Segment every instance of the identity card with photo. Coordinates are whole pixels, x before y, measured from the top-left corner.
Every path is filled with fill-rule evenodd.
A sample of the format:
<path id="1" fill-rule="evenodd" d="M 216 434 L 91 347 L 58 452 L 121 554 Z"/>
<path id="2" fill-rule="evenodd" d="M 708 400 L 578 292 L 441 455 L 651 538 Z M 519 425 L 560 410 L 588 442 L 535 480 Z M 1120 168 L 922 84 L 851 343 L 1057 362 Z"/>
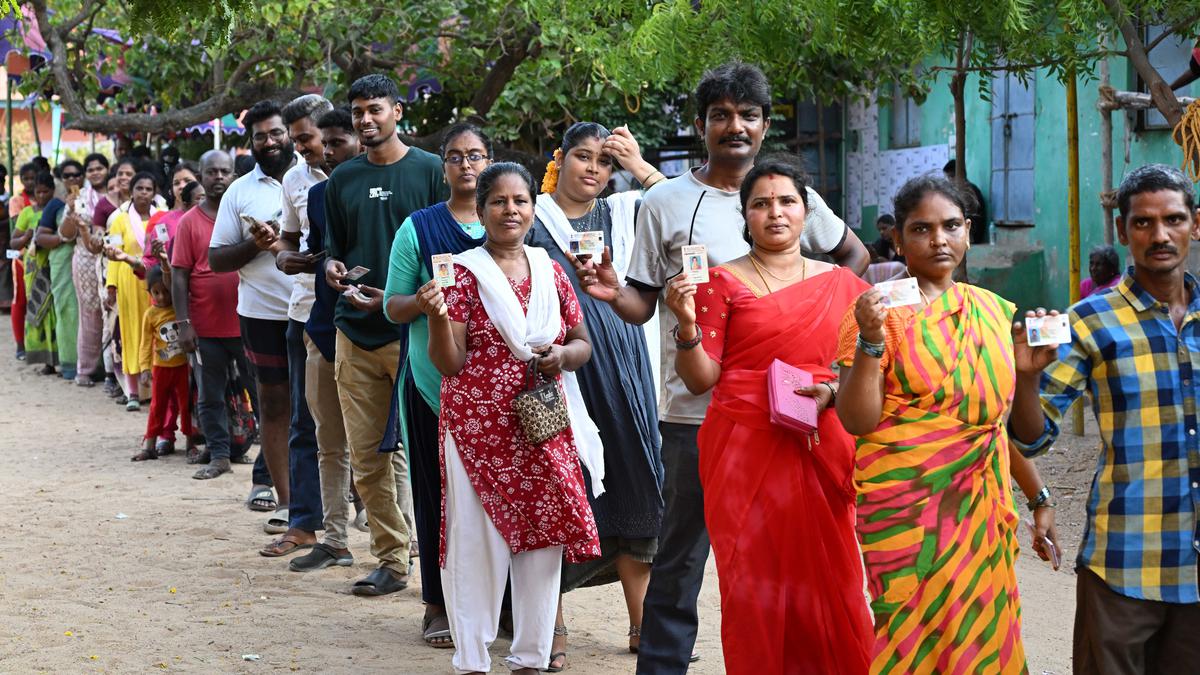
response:
<path id="1" fill-rule="evenodd" d="M 431 259 L 435 280 L 438 287 L 445 288 L 455 286 L 454 263 L 453 254 L 434 254 Z"/>
<path id="2" fill-rule="evenodd" d="M 1071 341 L 1067 314 L 1059 314 L 1040 317 L 1034 317 L 1025 319 L 1028 342 L 1029 345 L 1034 347 L 1067 343 Z"/>
<path id="3" fill-rule="evenodd" d="M 682 249 L 684 271 L 692 283 L 701 284 L 709 282 L 709 272 L 706 245 L 684 245 Z"/>
<path id="4" fill-rule="evenodd" d="M 882 304 L 888 308 L 921 304 L 922 298 L 916 279 L 911 277 L 905 278 L 886 281 L 875 284 L 874 288 L 879 291 L 882 297 Z"/>
<path id="5" fill-rule="evenodd" d="M 343 281 L 350 281 L 348 282 L 356 281 L 366 275 L 370 270 L 362 266 L 356 266 L 349 270 L 343 277 Z"/>
<path id="6" fill-rule="evenodd" d="M 116 248 L 121 248 L 123 245 L 123 236 L 120 234 L 108 234 L 104 236 L 104 245 Z"/>
<path id="7" fill-rule="evenodd" d="M 168 231 L 166 223 L 162 222 L 159 222 L 155 229 L 156 238 L 160 241 L 164 241 L 165 242 L 168 238 Z"/>
<path id="8" fill-rule="evenodd" d="M 574 232 L 570 234 L 570 243 L 569 241 L 570 252 L 577 257 L 584 256 L 591 256 L 598 260 L 602 257 L 604 248 L 604 235 L 602 231 L 590 231 L 586 232 Z"/>
<path id="9" fill-rule="evenodd" d="M 6 249 L 6 259 L 11 260 L 17 259 L 21 257 L 21 251 L 14 249 Z"/>

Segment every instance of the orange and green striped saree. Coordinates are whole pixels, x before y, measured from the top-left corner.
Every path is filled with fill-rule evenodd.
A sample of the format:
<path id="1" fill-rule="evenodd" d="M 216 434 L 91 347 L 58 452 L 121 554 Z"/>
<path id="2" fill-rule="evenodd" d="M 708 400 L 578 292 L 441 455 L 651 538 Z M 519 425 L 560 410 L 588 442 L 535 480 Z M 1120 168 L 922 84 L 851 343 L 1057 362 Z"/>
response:
<path id="1" fill-rule="evenodd" d="M 890 309 L 886 323 L 884 401 L 880 423 L 874 432 L 857 439 L 855 479 L 858 490 L 857 523 L 875 619 L 872 673 L 1027 673 L 1020 633 L 1020 610 L 1014 566 L 1018 548 L 1017 526 L 1009 475 L 1009 443 L 1004 424 L 1014 391 L 1015 373 L 1010 325 L 1015 306 L 992 292 L 958 283 L 927 307 Z M 839 352 L 844 366 L 852 362 L 857 329 L 852 306 L 842 323 Z"/>

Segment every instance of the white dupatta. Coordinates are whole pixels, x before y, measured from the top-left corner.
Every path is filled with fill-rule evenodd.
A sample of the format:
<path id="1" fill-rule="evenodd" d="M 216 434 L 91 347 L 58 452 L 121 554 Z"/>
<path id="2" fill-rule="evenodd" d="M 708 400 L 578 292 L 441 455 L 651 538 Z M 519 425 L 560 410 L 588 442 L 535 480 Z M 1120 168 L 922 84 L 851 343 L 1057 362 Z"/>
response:
<path id="1" fill-rule="evenodd" d="M 518 361 L 527 362 L 535 356 L 531 348 L 550 344 L 557 338 L 562 326 L 560 302 L 554 281 L 553 263 L 544 249 L 524 246 L 530 270 L 531 284 L 527 311 L 522 311 L 520 303 L 507 278 L 484 247 L 478 247 L 454 256 L 454 260 L 470 271 L 476 277 L 481 300 L 489 318 Z M 603 449 L 596 424 L 589 417 L 574 373 L 563 370 L 562 383 L 577 452 L 590 477 L 593 496 L 597 497 L 604 493 L 603 479 L 605 471 Z"/>
<path id="2" fill-rule="evenodd" d="M 632 190 L 611 195 L 606 200 L 612 212 L 612 232 L 611 241 L 605 242 L 611 252 L 613 266 L 621 285 L 625 285 L 625 277 L 628 269 L 634 243 L 636 202 L 642 197 L 642 191 Z M 543 193 L 535 202 L 535 213 L 557 245 L 564 252 L 569 251 L 570 236 L 574 231 L 567 217 L 550 194 Z"/>
<path id="3" fill-rule="evenodd" d="M 626 276 L 632 255 L 635 238 L 635 220 L 637 203 L 643 196 L 643 191 L 631 190 L 610 195 L 606 200 L 611 210 L 611 241 L 605 242 L 610 249 L 614 271 L 621 286 L 626 286 Z M 574 232 L 567 217 L 550 194 L 542 193 L 535 203 L 535 214 L 562 252 L 569 252 L 570 235 Z M 653 381 L 656 387 L 660 386 L 660 341 L 659 314 L 657 311 L 643 326 L 643 332 L 646 340 Z"/>

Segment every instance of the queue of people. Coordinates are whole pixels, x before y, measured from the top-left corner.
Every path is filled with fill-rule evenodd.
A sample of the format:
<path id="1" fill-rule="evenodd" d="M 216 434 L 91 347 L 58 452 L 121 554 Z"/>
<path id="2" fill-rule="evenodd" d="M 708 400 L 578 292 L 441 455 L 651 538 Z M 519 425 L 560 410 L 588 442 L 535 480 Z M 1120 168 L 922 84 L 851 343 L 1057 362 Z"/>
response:
<path id="1" fill-rule="evenodd" d="M 1031 458 L 1051 448 L 1064 410 L 1089 391 L 1104 442 L 1079 555 L 1074 659 L 1078 673 L 1188 672 L 1200 656 L 1187 628 L 1200 625 L 1197 505 L 1200 485 L 1192 354 L 1200 352 L 1200 289 L 1185 268 L 1190 237 L 1200 235 L 1194 192 L 1177 170 L 1155 165 L 1133 171 L 1120 186 L 1118 232 L 1132 265 L 1120 275 L 1114 251 L 1096 251 L 1089 297 L 1068 310 L 1069 342 L 1031 345 L 1013 303 L 953 277 L 971 244 L 973 198 L 941 174 L 913 178 L 900 189 L 875 251 L 917 290 L 911 303 L 897 306 L 863 278 L 872 257 L 790 160 L 757 157 L 771 118 L 771 87 L 757 67 L 733 62 L 706 73 L 695 91 L 696 130 L 707 151 L 706 164 L 671 179 L 647 162 L 629 129 L 579 121 L 566 130 L 540 188 L 523 165 L 496 161 L 487 131 L 468 123 L 447 130 L 436 155 L 405 144 L 395 130 L 405 111 L 393 80 L 372 74 L 353 82 L 342 108 L 318 95 L 255 104 L 245 115 L 254 166 L 237 178 L 231 156 L 218 150 L 173 166 L 165 185 L 133 159 L 63 162 L 58 175 L 34 171 L 13 205 L 13 329 L 21 359 L 86 387 L 100 381 L 131 412 L 150 402 L 147 430 L 134 462 L 171 455 L 179 428 L 197 480 L 214 480 L 253 462 L 248 508 L 266 512 L 264 558 L 285 558 L 295 573 L 353 564 L 348 528 L 368 530 L 376 568 L 349 588 L 359 597 L 399 593 L 420 563 L 423 638 L 431 648 L 450 649 L 455 673 L 490 672 L 490 647 L 502 630 L 513 634 L 505 666 L 521 674 L 568 669 L 570 591 L 585 585 L 621 583 L 638 674 L 684 673 L 696 658 L 697 600 L 710 547 L 719 571 L 725 668 L 728 673 L 1026 673 L 1016 564 L 1022 528 L 1016 488 L 1027 504 L 1034 554 L 1058 567 L 1054 500 Z M 617 168 L 630 173 L 640 189 L 611 194 L 605 189 Z M 245 455 L 255 436 L 262 449 L 256 461 Z M 1024 315 L 1037 320 L 1059 315 L 1039 308 Z"/>

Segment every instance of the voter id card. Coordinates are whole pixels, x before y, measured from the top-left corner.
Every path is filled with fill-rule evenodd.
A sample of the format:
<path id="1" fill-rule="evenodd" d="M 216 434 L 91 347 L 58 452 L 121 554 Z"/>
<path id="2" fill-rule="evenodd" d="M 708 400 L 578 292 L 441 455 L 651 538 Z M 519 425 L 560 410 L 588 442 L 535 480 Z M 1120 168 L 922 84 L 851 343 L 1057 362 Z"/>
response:
<path id="1" fill-rule="evenodd" d="M 885 281 L 875 284 L 874 288 L 879 291 L 882 297 L 882 304 L 888 308 L 920 304 L 923 300 L 915 278 L 908 277 L 900 279 Z"/>
<path id="2" fill-rule="evenodd" d="M 1067 314 L 1059 314 L 1040 317 L 1032 317 L 1025 320 L 1028 344 L 1035 347 L 1039 346 L 1063 344 L 1071 341 Z"/>
<path id="3" fill-rule="evenodd" d="M 437 286 L 442 288 L 453 287 L 455 284 L 453 254 L 437 254 L 432 256 L 431 260 L 433 269 L 433 276 Z"/>
<path id="4" fill-rule="evenodd" d="M 356 281 L 366 275 L 370 270 L 362 266 L 356 266 L 349 270 L 343 277 L 343 281 L 351 282 Z"/>
<path id="5" fill-rule="evenodd" d="M 602 257 L 604 248 L 604 236 L 602 231 L 590 231 L 588 232 L 574 232 L 570 234 L 569 249 L 571 254 L 577 257 L 582 256 L 591 256 L 598 260 Z"/>
<path id="6" fill-rule="evenodd" d="M 684 272 L 692 283 L 700 284 L 709 282 L 709 273 L 706 246 L 702 245 L 684 245 L 682 249 Z"/>
<path id="7" fill-rule="evenodd" d="M 104 236 L 104 245 L 119 248 L 123 246 L 123 238 L 121 234 L 109 234 Z"/>

